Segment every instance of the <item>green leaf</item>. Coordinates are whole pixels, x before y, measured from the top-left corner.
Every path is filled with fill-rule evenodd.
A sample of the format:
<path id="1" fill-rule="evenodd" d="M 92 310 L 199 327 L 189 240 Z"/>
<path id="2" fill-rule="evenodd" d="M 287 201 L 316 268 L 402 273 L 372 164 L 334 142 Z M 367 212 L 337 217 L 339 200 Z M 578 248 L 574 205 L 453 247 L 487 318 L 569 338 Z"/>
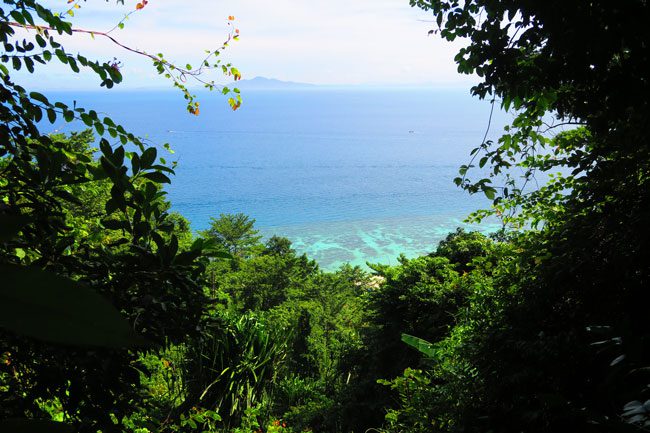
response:
<path id="1" fill-rule="evenodd" d="M 157 154 L 157 149 L 154 147 L 148 147 L 142 154 L 140 158 L 140 167 L 144 169 L 149 168 L 155 161 Z"/>
<path id="2" fill-rule="evenodd" d="M 69 57 L 68 59 L 68 63 L 71 69 L 76 73 L 80 72 L 80 70 L 77 64 L 75 59 L 73 57 Z"/>
<path id="3" fill-rule="evenodd" d="M 138 155 L 139 154 L 133 153 L 131 157 L 131 164 L 133 176 L 139 173 L 140 169 L 140 159 Z"/>
<path id="4" fill-rule="evenodd" d="M 25 19 L 21 11 L 15 10 L 14 10 L 10 12 L 11 17 L 20 24 L 25 25 L 26 23 Z"/>
<path id="5" fill-rule="evenodd" d="M 52 109 L 47 109 L 47 117 L 51 124 L 55 123 L 57 117 L 56 112 Z"/>
<path id="6" fill-rule="evenodd" d="M 178 239 L 176 235 L 172 234 L 168 250 L 169 254 L 169 255 L 172 259 L 177 254 L 178 250 Z"/>
<path id="7" fill-rule="evenodd" d="M 59 60 L 61 62 L 65 64 L 69 63 L 68 62 L 68 58 L 64 51 L 60 49 L 56 49 L 58 50 L 55 50 L 55 54 Z"/>
<path id="8" fill-rule="evenodd" d="M 45 40 L 41 35 L 37 34 L 35 35 L 35 39 L 38 45 L 42 48 L 44 48 L 47 44 Z"/>
<path id="9" fill-rule="evenodd" d="M 132 330 L 130 325 L 108 301 L 94 291 L 71 280 L 37 268 L 6 265 L 0 265 L 0 272 L 3 277 L 3 283 L 0 289 L 0 326 L 15 333 L 54 343 L 81 346 L 95 346 L 113 348 L 128 348 L 146 345 L 146 341 Z"/>
<path id="10" fill-rule="evenodd" d="M 52 189 L 53 194 L 69 202 L 73 203 L 77 205 L 83 205 L 83 202 L 76 196 L 62 188 Z"/>
<path id="11" fill-rule="evenodd" d="M 81 113 L 80 116 L 81 120 L 83 121 L 86 126 L 92 126 L 93 124 L 93 122 L 90 116 L 86 113 Z"/>
<path id="12" fill-rule="evenodd" d="M 494 188 L 485 186 L 483 187 L 483 191 L 486 197 L 491 200 L 494 200 L 496 194 L 496 190 Z"/>
<path id="13" fill-rule="evenodd" d="M 166 172 L 171 174 L 175 174 L 174 170 L 166 166 L 162 165 L 154 165 L 149 168 L 154 169 L 162 172 Z"/>
<path id="14" fill-rule="evenodd" d="M 433 344 L 427 341 L 417 337 L 407 334 L 402 334 L 401 340 L 408 345 L 414 348 L 429 358 L 433 358 L 435 355 L 435 349 Z"/>
<path id="15" fill-rule="evenodd" d="M 31 98 L 46 105 L 49 105 L 49 101 L 48 100 L 45 96 L 40 93 L 36 92 L 31 92 L 30 95 Z"/>
<path id="16" fill-rule="evenodd" d="M 101 139 L 100 142 L 100 149 L 105 156 L 107 157 L 111 157 L 113 153 L 113 150 L 109 142 L 105 139 Z"/>
<path id="17" fill-rule="evenodd" d="M 142 176 L 157 183 L 171 183 L 171 181 L 167 176 L 160 172 L 156 171 L 157 172 L 152 172 L 146 173 Z"/>
<path id="18" fill-rule="evenodd" d="M 115 200 L 111 198 L 105 204 L 105 211 L 107 215 L 111 215 L 111 214 L 119 209 L 120 209 L 120 204 Z"/>
<path id="19" fill-rule="evenodd" d="M 30 73 L 33 73 L 35 69 L 34 68 L 34 62 L 31 58 L 27 57 L 23 59 L 25 66 Z"/>

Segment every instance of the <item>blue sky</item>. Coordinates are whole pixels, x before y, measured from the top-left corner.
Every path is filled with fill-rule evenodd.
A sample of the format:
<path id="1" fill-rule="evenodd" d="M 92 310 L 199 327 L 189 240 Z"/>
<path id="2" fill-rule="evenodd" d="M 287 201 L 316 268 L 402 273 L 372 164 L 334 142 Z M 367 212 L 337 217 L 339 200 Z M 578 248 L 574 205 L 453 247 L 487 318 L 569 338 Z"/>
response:
<path id="1" fill-rule="evenodd" d="M 235 25 L 241 30 L 241 39 L 231 44 L 223 57 L 238 67 L 244 78 L 263 76 L 284 80 L 322 84 L 418 85 L 423 84 L 446 87 L 466 87 L 476 79 L 458 74 L 452 58 L 463 42 L 449 43 L 426 33 L 435 26 L 429 13 L 410 7 L 407 0 L 192 0 L 150 0 L 145 8 L 131 15 L 124 29 L 114 31 L 112 35 L 127 45 L 153 53 L 163 52 L 168 59 L 183 64 L 196 62 L 206 50 L 219 47 L 228 30 L 226 23 L 229 15 L 235 16 Z M 124 79 L 121 89 L 158 88 L 169 86 L 165 79 L 156 75 L 150 61 L 125 51 L 98 37 L 93 40 L 88 35 L 78 35 L 63 39 L 68 52 L 80 52 L 88 57 L 106 60 L 116 57 L 122 64 Z M 92 30 L 109 30 L 127 13 L 135 9 L 137 1 L 125 0 L 125 6 L 116 5 L 114 1 L 90 0 L 82 3 L 72 19 L 76 27 Z M 90 73 L 74 76 L 54 63 L 32 77 L 20 74 L 21 81 L 33 87 L 50 90 L 91 89 L 98 85 L 97 79 Z M 44 3 L 56 10 L 66 10 L 67 0 L 49 0 Z M 226 82 L 223 77 L 215 75 L 214 80 Z"/>

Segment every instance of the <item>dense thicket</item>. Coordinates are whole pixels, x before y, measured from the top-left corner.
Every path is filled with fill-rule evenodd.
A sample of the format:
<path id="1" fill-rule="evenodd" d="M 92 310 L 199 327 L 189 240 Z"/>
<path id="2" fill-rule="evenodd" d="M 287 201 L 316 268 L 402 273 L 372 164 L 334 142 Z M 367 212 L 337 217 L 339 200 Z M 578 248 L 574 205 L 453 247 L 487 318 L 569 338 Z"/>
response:
<path id="1" fill-rule="evenodd" d="M 607 431 L 646 428 L 647 377 L 644 370 L 648 364 L 647 335 L 648 317 L 642 306 L 647 304 L 648 252 L 648 150 L 648 40 L 646 2 L 561 2 L 425 1 L 412 3 L 433 12 L 444 38 L 467 37 L 468 42 L 456 58 L 461 72 L 477 72 L 484 80 L 472 90 L 481 97 L 498 98 L 503 106 L 519 109 L 519 115 L 498 143 L 484 143 L 475 154 L 481 164 L 491 165 L 495 174 L 519 167 L 528 181 L 537 173 L 566 168 L 550 186 L 528 195 L 517 186 L 512 171 L 494 201 L 498 211 L 524 211 L 518 215 L 544 222 L 539 232 L 528 232 L 515 242 L 521 250 L 518 266 L 497 286 L 501 292 L 511 285 L 514 293 L 500 300 L 492 323 L 470 313 L 467 324 L 477 321 L 483 325 L 472 329 L 457 358 L 472 367 L 472 381 L 479 384 L 460 414 L 450 413 L 451 430 L 528 431 Z M 554 114 L 559 122 L 579 123 L 581 128 L 550 139 L 538 136 L 542 132 L 552 133 L 542 116 Z M 471 191 L 481 189 L 486 183 L 472 183 L 465 177 L 457 181 Z"/>
<path id="2" fill-rule="evenodd" d="M 92 61 L 81 54 L 69 54 L 59 42 L 61 35 L 78 32 L 66 18 L 35 1 L 4 0 L 0 9 L 0 206 L 0 264 L 3 282 L 0 293 L 0 417 L 3 429 L 60 428 L 37 420 L 64 420 L 80 431 L 122 431 L 121 418 L 147 405 L 142 393 L 138 350 L 158 350 L 200 335 L 203 317 L 209 303 L 202 282 L 209 249 L 200 239 L 181 250 L 178 218 L 170 216 L 161 186 L 174 171 L 158 156 L 158 151 L 106 117 L 100 117 L 96 111 L 52 101 L 38 92 L 31 92 L 12 80 L 13 71 L 25 70 L 32 73 L 53 61 L 69 66 L 72 74 L 84 69 L 96 75 L 102 86 L 109 88 L 122 80 L 117 63 Z M 42 134 L 42 123 L 76 122 L 89 126 L 98 134 L 97 149 L 91 149 L 92 131 L 67 136 Z M 69 17 L 79 7 L 78 2 L 69 2 Z M 170 66 L 160 58 L 158 65 L 164 69 Z"/>

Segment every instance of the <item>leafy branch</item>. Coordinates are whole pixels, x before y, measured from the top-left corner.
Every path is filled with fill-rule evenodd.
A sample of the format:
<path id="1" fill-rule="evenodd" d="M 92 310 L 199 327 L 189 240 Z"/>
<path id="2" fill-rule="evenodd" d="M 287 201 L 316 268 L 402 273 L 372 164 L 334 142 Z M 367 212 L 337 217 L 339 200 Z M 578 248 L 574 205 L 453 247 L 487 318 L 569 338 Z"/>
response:
<path id="1" fill-rule="evenodd" d="M 218 85 L 212 80 L 207 80 L 202 77 L 207 71 L 218 70 L 237 81 L 241 78 L 241 72 L 230 63 L 223 64 L 217 57 L 227 48 L 230 42 L 238 40 L 240 35 L 239 29 L 234 27 L 234 16 L 228 16 L 228 25 L 230 29 L 224 42 L 215 50 L 206 50 L 206 55 L 195 68 L 189 63 L 183 67 L 164 58 L 162 53 L 154 54 L 124 44 L 111 34 L 116 28 L 123 28 L 126 20 L 129 16 L 145 7 L 148 1 L 144 0 L 136 5 L 136 9 L 128 14 L 109 31 L 102 31 L 79 28 L 73 28 L 71 24 L 50 13 L 46 15 L 38 3 L 33 5 L 38 14 L 47 22 L 53 22 L 53 25 L 41 25 L 35 23 L 30 13 L 25 9 L 13 9 L 9 15 L 14 19 L 5 21 L 8 27 L 5 32 L 14 34 L 12 29 L 36 30 L 36 41 L 42 49 L 49 45 L 56 49 L 55 54 L 62 63 L 70 65 L 74 72 L 78 72 L 77 61 L 84 66 L 89 66 L 103 78 L 102 85 L 111 88 L 113 83 L 121 81 L 120 69 L 121 63 L 116 60 L 104 64 L 111 69 L 101 68 L 112 76 L 110 80 L 99 71 L 98 62 L 89 62 L 82 56 L 69 56 L 61 49 L 59 44 L 48 35 L 50 31 L 70 34 L 89 34 L 93 39 L 98 35 L 124 50 L 150 59 L 159 74 L 172 81 L 173 85 L 182 92 L 187 103 L 187 111 L 195 115 L 199 115 L 199 103 L 186 85 L 189 77 L 211 91 L 219 88 L 224 95 L 231 95 L 227 101 L 233 110 L 237 110 L 242 102 L 239 90 Z M 34 48 L 34 44 L 23 42 L 23 46 L 5 43 L 5 52 L 15 51 L 26 54 L 13 55 L 5 53 L 0 59 L 7 63 L 11 57 L 14 69 L 19 70 L 21 66 L 21 57 L 26 67 L 32 73 L 34 69 L 34 61 L 44 64 L 51 59 L 52 53 L 46 50 L 39 54 L 27 54 Z M 77 1 L 65 14 L 74 16 L 74 9 L 80 8 Z"/>

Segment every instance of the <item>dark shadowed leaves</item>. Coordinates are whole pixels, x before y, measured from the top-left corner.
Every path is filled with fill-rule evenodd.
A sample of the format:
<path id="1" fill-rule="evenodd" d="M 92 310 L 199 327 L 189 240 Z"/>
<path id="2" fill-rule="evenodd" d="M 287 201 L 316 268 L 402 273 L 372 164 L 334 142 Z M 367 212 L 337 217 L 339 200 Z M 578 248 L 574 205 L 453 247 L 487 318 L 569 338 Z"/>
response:
<path id="1" fill-rule="evenodd" d="M 128 323 L 114 307 L 104 298 L 90 289 L 82 286 L 69 279 L 39 269 L 7 265 L 0 265 L 3 283 L 0 289 L 0 326 L 16 333 L 55 343 L 85 346 L 97 346 L 113 348 L 123 348 L 141 346 L 145 344 L 145 340 L 133 331 Z"/>
<path id="2" fill-rule="evenodd" d="M 44 420 L 24 419 L 8 419 L 0 421 L 0 432 L 23 433 L 70 433 L 74 432 L 73 428 L 69 425 L 63 423 Z"/>
<path id="3" fill-rule="evenodd" d="M 0 242 L 8 241 L 19 232 L 21 228 L 29 222 L 28 218 L 17 215 L 0 215 Z"/>

